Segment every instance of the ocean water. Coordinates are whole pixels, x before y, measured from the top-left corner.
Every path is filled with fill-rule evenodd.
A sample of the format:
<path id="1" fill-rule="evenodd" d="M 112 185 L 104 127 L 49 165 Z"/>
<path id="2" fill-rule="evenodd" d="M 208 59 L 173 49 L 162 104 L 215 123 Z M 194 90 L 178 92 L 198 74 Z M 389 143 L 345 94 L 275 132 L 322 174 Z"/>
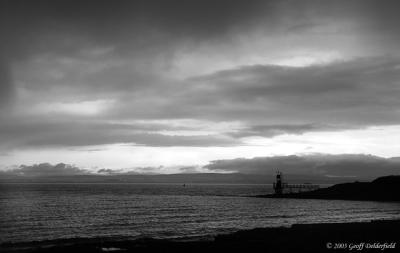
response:
<path id="1" fill-rule="evenodd" d="M 270 199 L 245 197 L 249 195 L 265 194 L 272 191 L 271 185 L 217 185 L 197 184 L 184 186 L 180 184 L 1 184 L 0 189 L 0 243 L 36 241 L 71 238 L 138 238 L 143 237 L 164 238 L 205 237 L 217 234 L 258 227 L 288 226 L 295 223 L 336 222 L 345 222 L 381 219 L 400 218 L 400 203 L 392 203 L 364 201 L 318 200 Z"/>

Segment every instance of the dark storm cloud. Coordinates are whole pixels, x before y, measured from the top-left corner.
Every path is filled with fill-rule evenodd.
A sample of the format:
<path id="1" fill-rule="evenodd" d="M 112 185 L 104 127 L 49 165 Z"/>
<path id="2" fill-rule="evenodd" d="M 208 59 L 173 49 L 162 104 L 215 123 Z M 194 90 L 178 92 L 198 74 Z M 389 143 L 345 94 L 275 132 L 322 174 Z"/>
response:
<path id="1" fill-rule="evenodd" d="M 368 177 L 373 177 L 400 173 L 400 163 L 398 159 L 394 158 L 383 158 L 375 156 L 363 155 L 333 155 L 318 154 L 314 155 L 297 156 L 295 155 L 287 156 L 261 157 L 250 159 L 241 158 L 230 160 L 220 160 L 214 161 L 204 167 L 211 170 L 226 171 L 233 171 L 252 174 L 273 174 L 278 170 L 286 174 L 309 174 L 333 176 L 352 176 L 357 177 L 361 176 Z"/>
<path id="2" fill-rule="evenodd" d="M 119 0 L 115 1 L 91 0 L 82 1 L 46 0 L 33 1 L 19 0 L 5 0 L 0 2 L 0 32 L 2 39 L 0 46 L 0 82 L 1 100 L 11 97 L 14 86 L 11 79 L 11 66 L 16 63 L 20 63 L 41 55 L 52 55 L 56 57 L 76 57 L 81 55 L 85 49 L 91 49 L 99 47 L 111 47 L 115 49 L 114 55 L 137 57 L 143 62 L 154 60 L 154 56 L 163 55 L 170 57 L 173 50 L 187 40 L 195 41 L 214 38 L 230 32 L 233 27 L 253 24 L 258 17 L 269 8 L 264 8 L 268 3 L 261 1 L 251 1 L 247 3 L 240 1 L 182 1 L 178 0 L 168 1 L 137 1 Z M 137 73 L 136 78 L 140 75 L 145 73 Z"/>
<path id="3" fill-rule="evenodd" d="M 37 50 L 49 50 L 47 43 L 39 43 L 38 40 L 46 40 L 57 50 L 63 49 L 70 54 L 72 42 L 63 40 L 63 36 L 84 35 L 85 40 L 79 42 L 90 47 L 93 43 L 111 43 L 115 44 L 127 42 L 138 41 L 144 46 L 153 46 L 157 39 L 139 37 L 145 34 L 149 35 L 148 28 L 174 35 L 172 38 L 192 36 L 197 39 L 202 38 L 219 38 L 227 32 L 237 32 L 236 27 L 244 29 L 258 25 L 271 28 L 290 22 L 289 28 L 297 30 L 315 26 L 309 19 L 318 16 L 333 18 L 359 18 L 363 21 L 368 21 L 368 27 L 373 30 L 380 31 L 386 31 L 398 36 L 398 18 L 396 10 L 399 5 L 397 1 L 368 1 L 363 0 L 355 1 L 271 1 L 253 0 L 244 2 L 224 0 L 216 1 L 176 0 L 166 1 L 144 0 L 119 0 L 115 1 L 97 0 L 74 1 L 62 0 L 39 0 L 35 1 L 19 0 L 2 0 L 1 5 L 1 30 L 8 32 L 3 45 L 7 48 L 18 47 L 25 50 L 13 53 L 20 54 Z M 58 44 L 59 48 L 48 39 L 60 39 Z M 158 43 L 163 44 L 168 42 L 163 41 Z M 98 41 L 89 41 L 94 38 Z"/>
<path id="4" fill-rule="evenodd" d="M 132 143 L 155 146 L 223 146 L 241 144 L 240 140 L 225 136 L 167 136 L 156 132 L 169 129 L 167 125 L 160 127 L 136 125 L 129 129 L 121 125 L 99 125 L 90 120 L 77 124 L 78 117 L 65 119 L 46 114 L 38 121 L 20 120 L 28 112 L 33 112 L 35 102 L 51 106 L 53 102 L 107 99 L 115 100 L 115 104 L 111 109 L 95 117 L 99 120 L 148 119 L 165 119 L 234 120 L 243 122 L 246 126 L 234 133 L 227 131 L 226 135 L 241 137 L 256 135 L 271 137 L 278 134 L 360 127 L 372 125 L 399 124 L 399 59 L 397 54 L 400 35 L 397 1 L 288 1 L 208 1 L 188 0 L 156 1 L 87 1 L 41 0 L 35 1 L 5 0 L 0 3 L 0 130 L 1 145 L 20 146 L 74 146 L 119 143 Z M 341 32 L 335 25 L 342 21 L 354 22 L 363 42 L 359 47 L 371 48 L 371 55 L 384 55 L 380 57 L 368 57 L 318 66 L 295 68 L 268 65 L 244 66 L 184 80 L 164 74 L 172 69 L 178 51 L 190 52 L 201 45 L 208 48 L 217 44 L 229 47 L 237 37 L 260 33 L 273 39 L 276 34 L 303 36 L 318 33 L 340 40 Z M 18 108 L 5 113 L 2 109 L 11 104 Z M 279 44 L 271 50 L 279 51 Z M 325 28 L 332 23 L 334 28 Z"/>
<path id="5" fill-rule="evenodd" d="M 72 54 L 84 48 L 90 47 L 96 44 L 115 46 L 119 49 L 126 49 L 130 52 L 135 47 L 134 52 L 147 52 L 146 48 L 153 50 L 164 45 L 171 45 L 166 40 L 158 41 L 164 37 L 174 41 L 186 37 L 197 39 L 202 38 L 211 38 L 230 31 L 231 27 L 254 24 L 252 20 L 257 19 L 261 16 L 270 12 L 269 8 L 270 4 L 265 1 L 250 1 L 246 3 L 239 1 L 209 1 L 179 0 L 165 1 L 139 0 L 134 1 L 124 0 L 111 1 L 99 0 L 74 1 L 62 0 L 48 0 L 30 1 L 22 0 L 10 1 L 6 0 L 1 2 L 1 26 L 2 32 L 7 34 L 3 48 L 20 50 L 8 54 L 22 57 L 26 54 L 41 52 Z"/>
<path id="6" fill-rule="evenodd" d="M 194 82 L 198 82 L 199 92 L 189 97 L 186 101 L 213 97 L 214 101 L 209 103 L 206 113 L 219 115 L 217 117 L 249 119 L 250 123 L 259 120 L 290 123 L 288 122 L 313 122 L 317 124 L 299 124 L 311 130 L 316 129 L 318 125 L 354 125 L 363 126 L 377 124 L 398 124 L 400 117 L 398 109 L 400 105 L 400 91 L 399 87 L 400 73 L 399 69 L 400 59 L 376 58 L 362 58 L 349 61 L 341 61 L 330 64 L 310 66 L 299 68 L 263 65 L 241 67 L 237 69 L 221 71 L 207 76 L 196 78 Z M 210 87 L 203 95 L 200 90 L 203 86 Z M 224 107 L 217 104 L 232 105 Z M 297 125 L 292 123 L 294 129 Z"/>
<path id="7" fill-rule="evenodd" d="M 7 62 L 43 53 L 74 56 L 84 49 L 100 46 L 114 46 L 117 52 L 144 56 L 153 54 L 153 51 L 167 53 L 172 49 L 181 46 L 180 41 L 189 39 L 193 43 L 214 40 L 228 42 L 233 35 L 249 32 L 255 29 L 261 29 L 266 32 L 291 29 L 304 30 L 315 27 L 315 18 L 323 17 L 330 20 L 341 19 L 355 19 L 364 22 L 362 28 L 369 29 L 371 33 L 383 33 L 391 38 L 399 35 L 399 20 L 396 12 L 398 1 L 333 1 L 263 1 L 259 0 L 243 1 L 230 1 L 226 0 L 214 1 L 179 0 L 165 1 L 144 0 L 140 1 L 119 0 L 115 1 L 95 0 L 76 1 L 58 0 L 54 1 L 48 0 L 29 1 L 25 0 L 3 0 L 1 4 L 0 30 L 2 34 L 1 54 L 8 57 Z M 385 41 L 387 36 L 380 38 Z"/>

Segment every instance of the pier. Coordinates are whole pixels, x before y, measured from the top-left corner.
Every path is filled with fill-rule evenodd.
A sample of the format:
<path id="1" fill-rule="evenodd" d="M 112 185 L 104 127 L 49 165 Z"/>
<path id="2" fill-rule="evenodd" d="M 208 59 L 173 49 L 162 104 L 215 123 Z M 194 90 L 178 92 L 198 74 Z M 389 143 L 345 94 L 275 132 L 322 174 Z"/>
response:
<path id="1" fill-rule="evenodd" d="M 307 183 L 299 184 L 290 184 L 283 181 L 283 175 L 281 172 L 277 172 L 276 178 L 276 182 L 273 183 L 273 188 L 275 192 L 275 195 L 281 195 L 288 192 L 290 193 L 295 192 L 311 191 L 314 190 L 319 189 L 319 185 Z"/>

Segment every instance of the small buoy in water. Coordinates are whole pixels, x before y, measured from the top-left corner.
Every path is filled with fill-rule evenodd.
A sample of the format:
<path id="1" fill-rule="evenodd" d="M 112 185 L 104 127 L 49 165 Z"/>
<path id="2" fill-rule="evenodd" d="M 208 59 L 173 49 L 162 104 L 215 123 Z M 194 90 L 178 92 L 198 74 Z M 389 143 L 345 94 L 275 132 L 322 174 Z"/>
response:
<path id="1" fill-rule="evenodd" d="M 186 184 L 183 184 L 183 187 L 186 187 Z"/>

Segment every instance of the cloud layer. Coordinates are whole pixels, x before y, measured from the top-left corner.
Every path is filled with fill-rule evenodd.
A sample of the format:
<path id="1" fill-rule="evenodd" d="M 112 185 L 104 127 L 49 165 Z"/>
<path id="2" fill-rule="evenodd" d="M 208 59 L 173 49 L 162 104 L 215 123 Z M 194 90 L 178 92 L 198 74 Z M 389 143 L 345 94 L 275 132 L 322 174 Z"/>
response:
<path id="1" fill-rule="evenodd" d="M 230 147 L 247 145 L 246 138 L 252 137 L 267 138 L 287 134 L 297 135 L 311 132 L 340 131 L 378 126 L 400 125 L 400 30 L 399 5 L 398 1 L 357 0 L 353 1 L 277 1 L 227 1 L 174 0 L 170 1 L 140 0 L 95 1 L 5 0 L 0 3 L 0 138 L 0 151 L 17 152 L 28 149 L 84 147 L 122 143 L 131 145 L 157 147 Z"/>
<path id="2" fill-rule="evenodd" d="M 277 170 L 287 174 L 312 175 L 321 175 L 335 177 L 377 177 L 385 175 L 398 175 L 400 172 L 400 160 L 397 158 L 383 158 L 374 156 L 360 155 L 335 155 L 315 154 L 317 155 L 298 156 L 294 155 L 290 156 L 261 157 L 250 159 L 245 159 L 241 158 L 230 160 L 221 160 L 213 161 L 205 168 L 212 170 L 231 171 L 252 174 L 274 174 Z"/>

